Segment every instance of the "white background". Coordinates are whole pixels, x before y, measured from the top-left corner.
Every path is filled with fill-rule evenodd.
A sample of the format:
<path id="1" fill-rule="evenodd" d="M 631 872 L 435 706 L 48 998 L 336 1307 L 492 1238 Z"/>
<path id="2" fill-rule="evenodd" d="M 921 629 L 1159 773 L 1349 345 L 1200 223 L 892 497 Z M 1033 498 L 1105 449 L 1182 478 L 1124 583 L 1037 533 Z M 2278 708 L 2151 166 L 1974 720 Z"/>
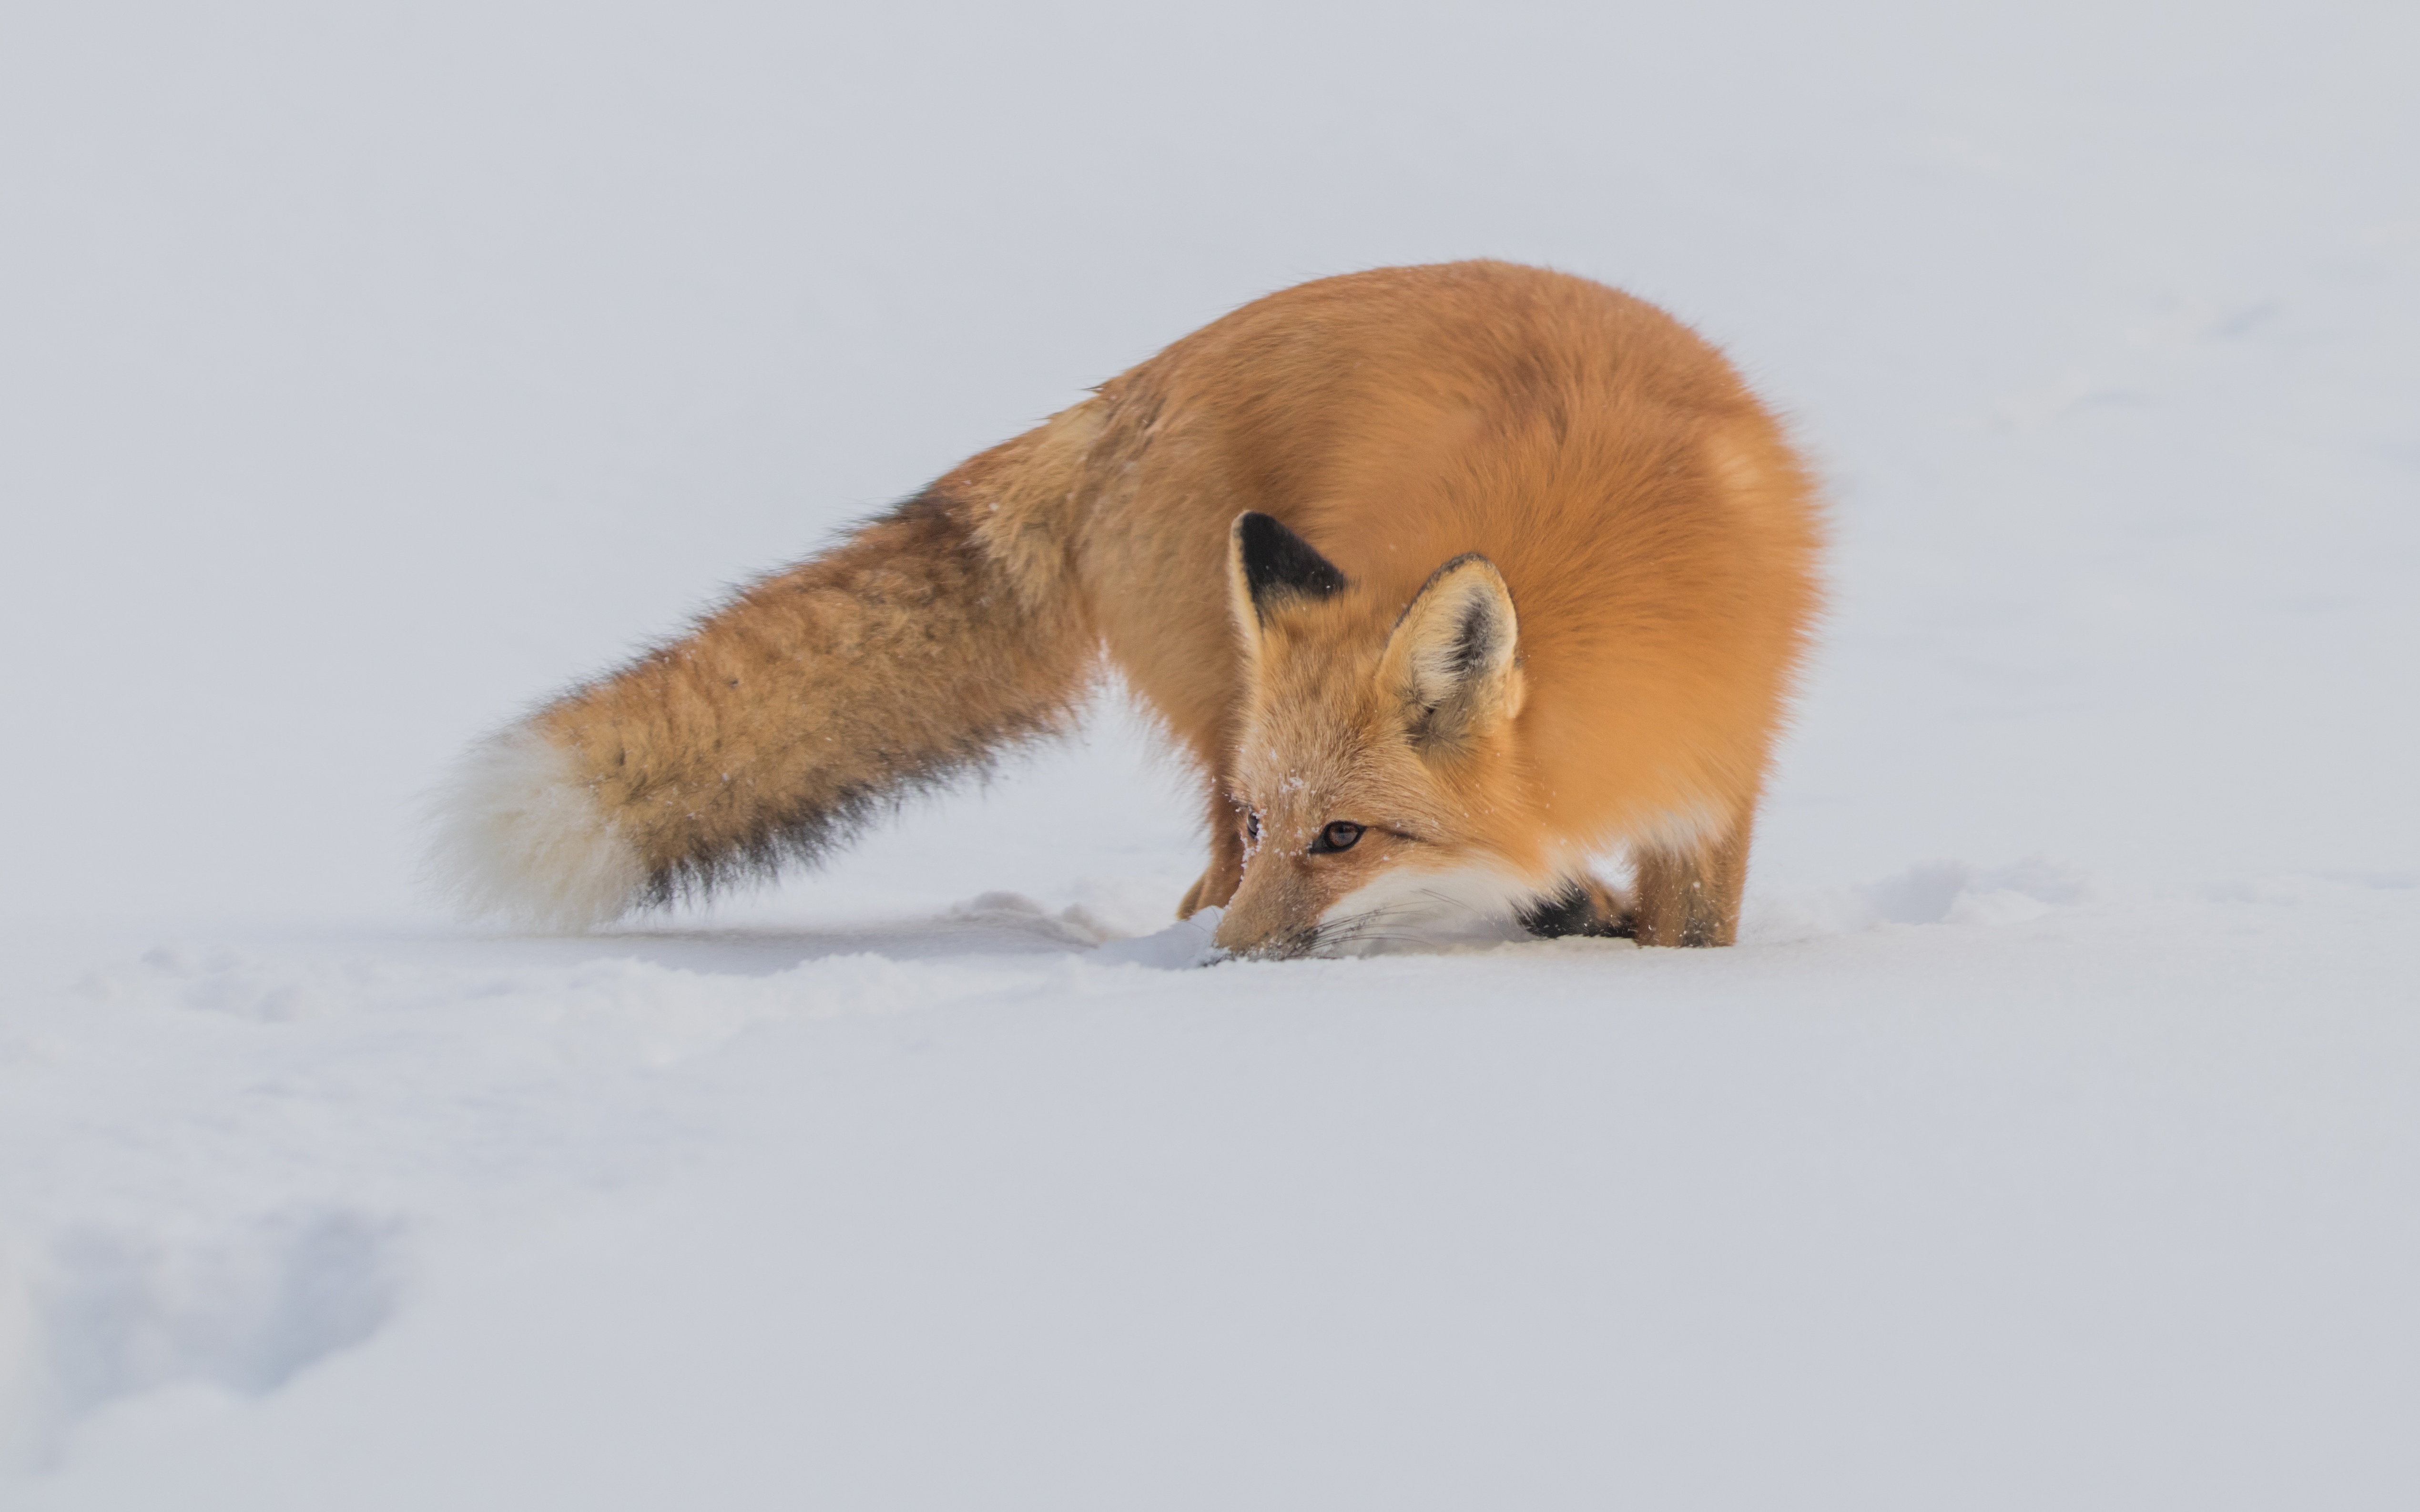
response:
<path id="1" fill-rule="evenodd" d="M 0 1492 L 39 1504 L 649 1505 L 2405 1505 L 2418 1494 L 2420 1156 L 2413 566 L 2420 559 L 2420 20 L 2401 6 L 551 7 L 21 6 L 0 20 Z M 1761 833 L 1746 946 L 1705 958 L 1565 944 L 1368 963 L 1160 972 L 1149 933 L 1199 867 L 1191 796 L 1125 719 L 878 833 L 827 872 L 721 910 L 582 941 L 514 941 L 454 926 L 416 893 L 414 800 L 470 740 L 1240 301 L 1313 275 L 1470 255 L 1536 261 L 1631 287 L 1721 342 L 1795 426 L 1835 502 L 1835 614 Z"/>

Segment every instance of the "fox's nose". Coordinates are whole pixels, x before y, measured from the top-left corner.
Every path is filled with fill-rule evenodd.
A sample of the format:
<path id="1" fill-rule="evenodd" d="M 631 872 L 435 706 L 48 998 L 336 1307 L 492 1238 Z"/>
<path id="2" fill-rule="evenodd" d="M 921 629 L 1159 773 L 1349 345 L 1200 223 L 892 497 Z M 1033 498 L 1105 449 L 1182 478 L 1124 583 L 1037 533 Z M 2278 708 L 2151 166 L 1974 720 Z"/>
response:
<path id="1" fill-rule="evenodd" d="M 1212 944 L 1215 948 L 1231 955 L 1248 954 L 1257 942 L 1258 933 L 1240 926 L 1236 918 L 1236 911 L 1231 906 L 1222 918 L 1213 934 Z"/>
<path id="2" fill-rule="evenodd" d="M 1309 951 L 1322 901 L 1296 866 L 1288 864 L 1286 858 L 1264 853 L 1247 868 L 1241 886 L 1229 902 L 1215 931 L 1213 944 L 1236 955 L 1265 959 L 1300 955 Z"/>
<path id="3" fill-rule="evenodd" d="M 1227 920 L 1223 918 L 1214 934 L 1213 945 L 1228 958 L 1268 960 L 1291 959 L 1310 953 L 1315 934 L 1314 931 L 1296 928 L 1260 929 L 1237 928 L 1231 933 Z"/>
<path id="4" fill-rule="evenodd" d="M 1254 958 L 1267 956 L 1272 936 L 1280 932 L 1258 926 L 1242 911 L 1231 905 L 1222 917 L 1213 937 L 1213 945 L 1232 957 Z"/>

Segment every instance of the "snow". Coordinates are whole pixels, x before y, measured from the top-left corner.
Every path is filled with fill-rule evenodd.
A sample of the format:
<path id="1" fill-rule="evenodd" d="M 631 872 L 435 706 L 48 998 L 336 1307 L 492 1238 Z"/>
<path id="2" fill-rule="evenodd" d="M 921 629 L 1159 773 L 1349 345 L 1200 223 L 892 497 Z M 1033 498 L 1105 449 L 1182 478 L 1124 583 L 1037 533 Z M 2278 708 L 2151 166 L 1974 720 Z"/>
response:
<path id="1" fill-rule="evenodd" d="M 0 48 L 0 477 L 8 872 L 0 882 L 0 1505 L 15 1506 L 2405 1507 L 2420 1497 L 2420 806 L 2411 784 L 2420 528 L 2420 118 L 2404 81 L 2420 15 L 2353 6 L 1555 9 L 946 8 L 845 15 L 732 4 L 567 13 L 515 3 L 334 11 L 53 8 Z M 1792 416 L 1837 501 L 1837 609 L 1760 836 L 1745 943 L 1726 952 L 1485 940 L 1356 961 L 1217 964 L 1168 911 L 1201 866 L 1191 795 L 1112 699 L 1084 737 L 903 815 L 820 874 L 588 937 L 465 930 L 413 889 L 419 797 L 484 730 L 1237 301 L 1324 271 L 1481 253 L 1553 264 L 1636 287 L 1717 337 Z"/>

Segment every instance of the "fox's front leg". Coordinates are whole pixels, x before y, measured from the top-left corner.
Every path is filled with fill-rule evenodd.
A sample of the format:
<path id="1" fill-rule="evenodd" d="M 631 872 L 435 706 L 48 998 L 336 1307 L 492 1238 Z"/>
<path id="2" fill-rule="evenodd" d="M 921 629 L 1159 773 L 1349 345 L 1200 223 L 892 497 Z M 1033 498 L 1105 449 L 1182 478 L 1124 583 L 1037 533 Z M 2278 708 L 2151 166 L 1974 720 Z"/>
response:
<path id="1" fill-rule="evenodd" d="M 1206 870 L 1186 893 L 1176 913 L 1179 918 L 1188 918 L 1203 908 L 1226 906 L 1240 886 L 1244 869 L 1243 818 L 1235 810 L 1224 774 L 1216 774 L 1211 783 L 1207 808 L 1211 856 Z"/>
<path id="2" fill-rule="evenodd" d="M 1750 820 L 1743 815 L 1723 836 L 1684 850 L 1640 852 L 1633 904 L 1636 936 L 1642 946 L 1724 947 L 1735 942 L 1745 875 Z"/>

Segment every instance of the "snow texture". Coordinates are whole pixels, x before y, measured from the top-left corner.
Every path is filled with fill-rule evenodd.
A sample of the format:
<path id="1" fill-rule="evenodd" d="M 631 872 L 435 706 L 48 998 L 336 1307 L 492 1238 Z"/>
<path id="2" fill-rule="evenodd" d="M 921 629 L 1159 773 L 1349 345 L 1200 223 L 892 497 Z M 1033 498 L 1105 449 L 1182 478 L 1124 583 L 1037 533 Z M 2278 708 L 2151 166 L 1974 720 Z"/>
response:
<path id="1" fill-rule="evenodd" d="M 0 888 L 0 1506 L 191 1508 L 2407 1508 L 2420 1498 L 2420 800 L 2414 795 L 2420 540 L 2420 10 L 2351 5 L 1568 8 L 615 7 L 34 8 L 0 49 L 0 478 L 8 867 Z M 1338 961 L 1210 964 L 1209 920 L 1168 921 L 1201 864 L 1194 796 L 1113 697 L 1080 738 L 876 831 L 823 872 L 582 936 L 464 930 L 415 888 L 419 800 L 471 738 L 1243 300 L 1322 272 L 1481 254 L 1554 265 L 1630 286 L 1704 329 L 1794 421 L 1836 501 L 1836 609 L 1760 832 L 1742 944 L 1722 951 L 1471 938 Z M 520 818 L 582 796 L 509 741 L 451 810 L 473 890 L 527 851 Z M 573 825 L 590 857 L 558 923 L 628 887 L 610 835 Z"/>

